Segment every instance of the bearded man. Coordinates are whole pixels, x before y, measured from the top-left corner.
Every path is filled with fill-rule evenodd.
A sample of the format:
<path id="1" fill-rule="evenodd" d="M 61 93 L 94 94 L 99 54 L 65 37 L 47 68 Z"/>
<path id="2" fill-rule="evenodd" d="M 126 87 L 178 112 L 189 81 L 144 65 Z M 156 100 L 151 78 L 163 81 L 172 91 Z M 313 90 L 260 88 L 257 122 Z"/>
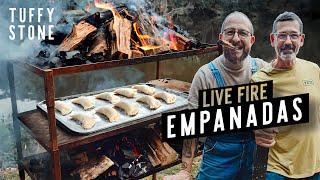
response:
<path id="1" fill-rule="evenodd" d="M 251 76 L 258 70 L 265 65 L 264 61 L 257 58 L 253 58 L 249 55 L 255 40 L 254 32 L 252 23 L 246 15 L 240 12 L 233 12 L 226 17 L 221 27 L 221 31 L 218 38 L 235 48 L 224 47 L 223 54 L 207 64 L 201 67 L 194 76 L 188 98 L 189 108 L 193 109 L 198 107 L 199 90 L 209 89 L 227 86 L 249 83 Z M 218 179 L 252 179 L 253 164 L 253 160 L 256 144 L 255 144 L 253 132 L 245 132 L 211 136 L 206 138 L 204 145 L 203 156 L 197 179 L 207 179 L 211 180 Z M 166 177 L 163 179 L 178 180 L 183 180 L 192 179 L 191 173 L 192 167 L 192 163 L 196 149 L 197 143 L 197 139 L 184 140 L 182 156 L 182 169 L 178 174 Z"/>
<path id="2" fill-rule="evenodd" d="M 276 58 L 268 65 L 255 74 L 252 78 L 253 82 L 273 80 L 273 97 L 287 96 L 306 93 L 309 93 L 309 123 L 303 124 L 286 126 L 278 128 L 278 132 L 274 131 L 270 128 L 266 130 L 261 130 L 255 131 L 255 138 L 258 145 L 269 148 L 268 160 L 266 178 L 268 180 L 281 180 L 297 178 L 320 180 L 320 107 L 320 71 L 319 66 L 311 62 L 296 57 L 300 48 L 304 45 L 305 34 L 303 34 L 303 24 L 301 20 L 295 13 L 289 12 L 284 12 L 277 17 L 273 24 L 273 29 L 270 38 L 271 44 L 274 48 L 276 53 Z"/>

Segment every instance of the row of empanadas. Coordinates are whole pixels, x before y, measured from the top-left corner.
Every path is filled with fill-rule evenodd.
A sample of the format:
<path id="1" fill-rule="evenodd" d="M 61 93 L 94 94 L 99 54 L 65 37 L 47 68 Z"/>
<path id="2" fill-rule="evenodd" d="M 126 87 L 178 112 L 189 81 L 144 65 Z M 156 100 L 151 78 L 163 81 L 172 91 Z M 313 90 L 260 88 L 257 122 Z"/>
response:
<path id="1" fill-rule="evenodd" d="M 161 106 L 161 102 L 153 97 L 154 96 L 147 95 L 145 96 L 143 96 L 136 100 L 139 102 L 140 102 L 144 103 L 148 105 L 150 109 L 157 109 Z"/>

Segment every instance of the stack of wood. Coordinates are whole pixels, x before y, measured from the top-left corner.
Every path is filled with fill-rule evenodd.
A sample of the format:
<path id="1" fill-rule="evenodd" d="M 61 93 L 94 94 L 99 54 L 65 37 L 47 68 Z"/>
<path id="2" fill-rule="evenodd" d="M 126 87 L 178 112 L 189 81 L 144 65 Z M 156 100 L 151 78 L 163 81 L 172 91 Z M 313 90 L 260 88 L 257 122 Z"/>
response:
<path id="1" fill-rule="evenodd" d="M 67 35 L 58 47 L 58 54 L 75 51 L 80 51 L 81 56 L 91 61 L 105 61 L 115 59 L 121 59 L 134 58 L 158 54 L 173 51 L 182 51 L 191 49 L 191 40 L 169 28 L 163 29 L 160 31 L 166 31 L 164 36 L 162 36 L 155 21 L 153 21 L 151 16 L 144 13 L 129 11 L 126 6 L 116 7 L 109 3 L 95 3 L 95 7 L 101 11 L 79 19 L 78 21 L 73 27 L 71 32 Z"/>
<path id="2" fill-rule="evenodd" d="M 157 133 L 153 130 L 148 129 L 147 135 L 148 133 L 147 140 L 147 150 L 148 158 L 151 163 L 154 167 L 159 165 L 163 166 L 171 163 L 177 160 L 178 158 L 178 153 L 166 142 L 162 142 L 161 139 Z"/>

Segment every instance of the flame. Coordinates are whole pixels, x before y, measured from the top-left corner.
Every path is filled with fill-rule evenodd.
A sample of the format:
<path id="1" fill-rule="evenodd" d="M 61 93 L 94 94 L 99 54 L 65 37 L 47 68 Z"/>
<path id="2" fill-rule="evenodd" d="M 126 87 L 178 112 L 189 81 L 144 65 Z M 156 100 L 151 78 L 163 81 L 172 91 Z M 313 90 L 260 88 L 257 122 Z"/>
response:
<path id="1" fill-rule="evenodd" d="M 173 21 L 172 16 L 167 15 L 169 16 L 165 17 L 167 18 L 168 24 L 168 28 L 169 28 L 167 32 L 167 36 L 169 43 L 169 48 L 174 50 L 178 50 L 177 43 L 178 45 L 177 40 L 175 34 L 174 34 L 172 29 L 174 29 L 174 25 Z"/>
<path id="2" fill-rule="evenodd" d="M 142 45 L 142 46 L 146 46 L 149 45 L 148 40 L 152 37 L 148 35 L 143 35 L 141 32 L 141 31 L 138 26 L 138 23 L 136 22 L 132 24 L 134 25 L 133 26 L 134 30 L 136 33 Z"/>
<path id="3" fill-rule="evenodd" d="M 147 50 L 160 48 L 162 46 L 150 45 L 146 45 L 144 46 L 140 46 L 139 48 L 145 51 Z"/>

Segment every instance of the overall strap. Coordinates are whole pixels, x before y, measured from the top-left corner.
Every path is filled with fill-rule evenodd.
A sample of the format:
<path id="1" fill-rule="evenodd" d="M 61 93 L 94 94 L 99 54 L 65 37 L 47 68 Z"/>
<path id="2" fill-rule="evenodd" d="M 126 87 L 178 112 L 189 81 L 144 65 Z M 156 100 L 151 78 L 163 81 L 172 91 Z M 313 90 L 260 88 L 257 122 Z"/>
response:
<path id="1" fill-rule="evenodd" d="M 225 83 L 222 77 L 220 72 L 216 66 L 215 66 L 213 62 L 210 62 L 209 65 L 211 71 L 214 78 L 216 79 L 218 87 L 224 87 L 225 85 Z"/>
<path id="2" fill-rule="evenodd" d="M 258 70 L 258 66 L 256 60 L 256 59 L 251 57 L 250 59 L 251 61 L 250 62 L 251 70 L 252 74 L 256 73 Z"/>

